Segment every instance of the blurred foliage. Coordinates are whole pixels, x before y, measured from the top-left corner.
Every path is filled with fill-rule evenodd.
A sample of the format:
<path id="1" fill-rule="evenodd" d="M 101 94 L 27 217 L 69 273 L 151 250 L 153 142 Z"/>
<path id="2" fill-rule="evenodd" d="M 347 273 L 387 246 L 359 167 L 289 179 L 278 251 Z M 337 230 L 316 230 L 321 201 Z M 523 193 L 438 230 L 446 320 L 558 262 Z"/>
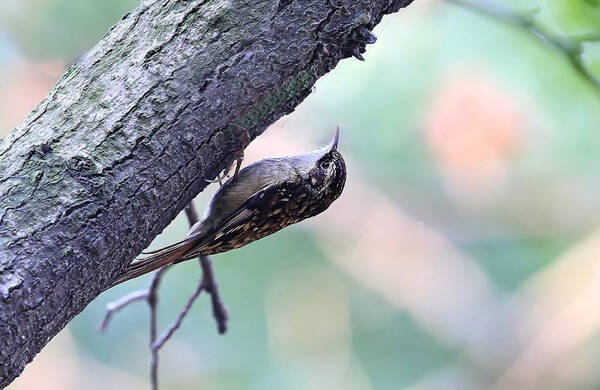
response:
<path id="1" fill-rule="evenodd" d="M 579 35 L 584 34 L 600 34 L 600 0 L 572 0 L 568 1 L 560 0 L 547 0 L 548 6 L 550 7 L 552 14 L 558 25 L 565 34 L 575 34 Z"/>
<path id="2" fill-rule="evenodd" d="M 4 0 L 1 5 L 0 22 L 17 42 L 25 55 L 35 59 L 53 58 L 59 56 L 68 61 L 82 54 L 95 45 L 106 32 L 108 27 L 113 24 L 139 2 L 135 0 L 112 0 L 92 1 L 70 0 Z"/>
<path id="3" fill-rule="evenodd" d="M 384 19 L 375 30 L 379 41 L 367 49 L 365 62 L 344 59 L 333 72 L 318 81 L 315 90 L 293 114 L 281 120 L 249 147 L 249 159 L 300 152 L 326 141 L 336 123 L 342 128 L 340 146 L 347 157 L 350 175 L 344 196 L 323 215 L 241 249 L 214 257 L 216 275 L 231 316 L 231 331 L 218 337 L 205 299 L 199 301 L 174 339 L 162 352 L 161 379 L 165 389 L 323 389 L 440 389 L 523 388 L 530 389 L 599 389 L 598 347 L 600 323 L 596 314 L 600 274 L 596 267 L 600 238 L 595 234 L 600 218 L 600 92 L 582 79 L 561 55 L 516 28 L 442 2 L 418 0 L 408 9 Z M 148 283 L 142 278 L 102 294 L 66 329 L 76 347 L 52 350 L 52 345 L 71 345 L 64 339 L 55 339 L 14 385 L 16 389 L 57 382 L 57 388 L 147 388 L 147 311 L 142 304 L 118 314 L 106 335 L 95 333 L 106 303 Z M 0 53 L 18 52 L 27 68 L 0 57 L 0 80 L 36 80 L 41 64 L 58 57 L 65 62 L 84 52 L 133 5 L 134 1 L 52 0 L 0 2 Z M 501 3 L 530 16 L 564 38 L 586 37 L 584 60 L 591 70 L 600 73 L 600 51 L 593 37 L 600 32 L 597 0 L 512 0 Z M 198 265 L 191 261 L 169 272 L 163 285 L 160 317 L 164 325 L 175 316 L 199 277 Z M 152 245 L 156 248 L 181 238 L 188 228 L 182 215 Z M 0 119 L 23 90 L 24 81 L 7 84 L 0 96 Z M 73 373 L 69 383 L 59 382 L 68 369 Z M 196 201 L 204 206 L 213 188 Z M 111 379 L 92 380 L 97 371 Z M 50 377 L 57 361 L 60 377 Z"/>

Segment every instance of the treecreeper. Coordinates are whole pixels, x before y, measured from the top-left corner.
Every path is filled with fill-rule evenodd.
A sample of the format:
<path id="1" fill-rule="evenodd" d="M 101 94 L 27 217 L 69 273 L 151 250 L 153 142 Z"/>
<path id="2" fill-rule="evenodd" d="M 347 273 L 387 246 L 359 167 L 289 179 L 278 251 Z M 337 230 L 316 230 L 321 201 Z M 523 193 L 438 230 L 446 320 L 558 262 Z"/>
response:
<path id="1" fill-rule="evenodd" d="M 346 168 L 344 159 L 338 150 L 339 128 L 337 128 L 330 144 L 325 147 L 301 155 L 260 160 L 242 169 L 225 182 L 214 195 L 203 218 L 191 228 L 186 238 L 176 243 L 151 252 L 145 252 L 148 256 L 130 264 L 109 288 L 167 265 L 189 260 L 202 255 L 210 255 L 224 252 L 238 248 L 276 232 L 290 225 L 319 214 L 328 208 L 342 193 L 346 179 Z"/>

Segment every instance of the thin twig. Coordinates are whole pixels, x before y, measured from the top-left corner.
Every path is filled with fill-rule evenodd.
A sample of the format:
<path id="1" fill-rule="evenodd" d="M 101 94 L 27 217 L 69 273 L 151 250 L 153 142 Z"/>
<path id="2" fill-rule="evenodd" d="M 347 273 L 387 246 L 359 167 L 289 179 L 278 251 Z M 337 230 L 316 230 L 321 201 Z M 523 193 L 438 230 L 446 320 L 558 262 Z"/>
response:
<path id="1" fill-rule="evenodd" d="M 104 332 L 106 329 L 113 315 L 125 307 L 134 302 L 146 299 L 148 294 L 148 288 L 143 290 L 134 291 L 111 303 L 107 304 L 105 315 L 103 320 L 99 328 L 99 332 Z"/>
<path id="2" fill-rule="evenodd" d="M 202 268 L 202 284 L 210 295 L 210 299 L 212 303 L 213 316 L 217 325 L 217 329 L 221 335 L 227 332 L 227 322 L 229 318 L 227 314 L 227 310 L 219 294 L 219 290 L 212 267 L 212 263 L 209 256 L 199 256 L 200 264 Z M 198 214 L 194 205 L 191 203 L 185 207 L 185 215 L 187 215 L 190 226 L 193 226 L 198 220 Z"/>
<path id="3" fill-rule="evenodd" d="M 152 390 L 158 390 L 159 351 L 181 325 L 196 299 L 200 296 L 202 291 L 209 293 L 211 297 L 212 310 L 219 333 L 222 334 L 226 332 L 228 318 L 226 309 L 219 294 L 218 288 L 212 267 L 212 262 L 208 256 L 199 256 L 199 261 L 202 271 L 202 276 L 194 292 L 190 297 L 176 318 L 158 338 L 157 314 L 159 299 L 159 287 L 165 272 L 172 266 L 164 266 L 155 272 L 147 289 L 133 292 L 107 305 L 105 316 L 100 327 L 101 332 L 106 329 L 113 315 L 135 301 L 146 300 L 150 314 L 149 344 L 151 352 L 150 373 Z M 190 227 L 198 221 L 198 216 L 192 202 L 185 209 Z"/>
<path id="4" fill-rule="evenodd" d="M 577 37 L 574 39 L 567 39 L 552 32 L 535 21 L 533 17 L 526 14 L 521 14 L 493 2 L 481 0 L 476 1 L 466 0 L 445 0 L 461 7 L 470 9 L 495 19 L 522 29 L 538 39 L 539 41 L 553 49 L 566 58 L 570 64 L 580 75 L 584 79 L 591 85 L 598 90 L 600 90 L 600 78 L 593 74 L 582 59 L 583 50 L 583 43 L 590 42 L 599 35 L 589 35 Z"/>
<path id="5" fill-rule="evenodd" d="M 201 265 L 203 270 L 204 282 L 207 291 L 211 297 L 213 316 L 216 322 L 218 331 L 221 335 L 227 332 L 228 314 L 227 310 L 220 296 L 212 268 L 212 262 L 208 256 L 201 256 L 200 259 Z"/>
<path id="6" fill-rule="evenodd" d="M 158 351 L 166 343 L 174 333 L 181 325 L 185 317 L 191 308 L 194 302 L 201 293 L 206 287 L 204 283 L 200 282 L 197 286 L 194 292 L 188 299 L 184 307 L 177 317 L 175 321 L 163 332 L 159 338 L 154 337 L 154 341 L 151 347 L 153 350 Z"/>
<path id="7" fill-rule="evenodd" d="M 202 283 L 211 297 L 213 316 L 216 322 L 218 331 L 221 334 L 226 333 L 227 329 L 228 317 L 227 310 L 221 299 L 212 267 L 212 262 L 208 256 L 201 255 L 199 258 L 203 273 L 203 279 Z M 199 220 L 196 210 L 192 203 L 191 203 L 184 209 L 191 227 Z"/>
<path id="8" fill-rule="evenodd" d="M 185 208 L 184 210 L 186 215 L 188 219 L 188 223 L 191 227 L 199 221 L 199 218 L 196 210 L 192 202 L 190 202 Z"/>
<path id="9" fill-rule="evenodd" d="M 152 390 L 158 390 L 158 376 L 159 354 L 159 350 L 153 347 L 157 336 L 157 318 L 158 302 L 159 298 L 158 291 L 162 277 L 169 267 L 169 264 L 156 271 L 153 276 L 148 290 L 147 301 L 149 307 L 150 321 L 150 337 L 149 344 L 151 352 L 150 371 Z"/>

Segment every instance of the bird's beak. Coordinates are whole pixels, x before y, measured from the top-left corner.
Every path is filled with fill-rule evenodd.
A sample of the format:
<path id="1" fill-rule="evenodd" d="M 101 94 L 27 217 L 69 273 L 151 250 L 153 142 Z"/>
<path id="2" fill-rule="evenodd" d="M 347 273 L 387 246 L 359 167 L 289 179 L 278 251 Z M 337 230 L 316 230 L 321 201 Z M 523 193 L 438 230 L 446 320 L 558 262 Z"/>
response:
<path id="1" fill-rule="evenodd" d="M 330 146 L 329 150 L 332 151 L 337 150 L 338 143 L 339 139 L 339 126 L 337 126 L 335 131 L 334 136 L 330 145 Z"/>

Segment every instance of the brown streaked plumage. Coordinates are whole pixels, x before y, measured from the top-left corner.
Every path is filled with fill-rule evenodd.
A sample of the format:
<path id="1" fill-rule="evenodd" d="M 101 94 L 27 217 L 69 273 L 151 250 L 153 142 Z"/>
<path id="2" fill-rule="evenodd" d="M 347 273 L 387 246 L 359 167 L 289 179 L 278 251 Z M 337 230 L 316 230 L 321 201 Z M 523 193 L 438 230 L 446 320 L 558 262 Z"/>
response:
<path id="1" fill-rule="evenodd" d="M 303 155 L 261 160 L 241 170 L 221 186 L 211 201 L 204 218 L 192 227 L 184 240 L 152 252 L 148 252 L 149 256 L 130 264 L 110 287 L 160 268 L 165 265 L 177 263 L 194 258 L 200 255 L 211 255 L 235 249 L 274 233 L 287 226 L 323 212 L 339 197 L 344 187 L 346 176 L 346 169 L 343 157 L 337 150 L 339 131 L 337 128 L 333 141 L 328 146 Z"/>

